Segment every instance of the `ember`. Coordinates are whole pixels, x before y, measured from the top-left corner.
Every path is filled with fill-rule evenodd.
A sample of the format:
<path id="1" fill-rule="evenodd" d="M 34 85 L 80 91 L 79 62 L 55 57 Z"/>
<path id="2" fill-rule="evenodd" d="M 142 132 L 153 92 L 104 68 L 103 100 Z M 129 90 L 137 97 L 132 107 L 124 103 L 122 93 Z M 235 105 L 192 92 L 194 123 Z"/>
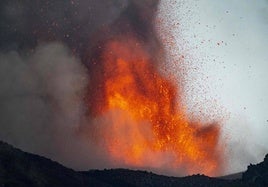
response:
<path id="1" fill-rule="evenodd" d="M 176 98 L 178 89 L 173 81 L 162 75 L 152 61 L 153 59 L 144 48 L 143 43 L 134 37 L 128 37 L 108 40 L 101 54 L 100 62 L 103 66 L 103 70 L 99 88 L 103 94 L 103 98 L 101 102 L 95 104 L 98 109 L 96 116 L 108 116 L 109 123 L 103 129 L 96 126 L 94 132 L 99 133 L 99 137 L 103 138 L 102 142 L 111 159 L 116 163 L 121 163 L 130 167 L 140 167 L 159 168 L 164 167 L 174 171 L 182 171 L 187 174 L 202 173 L 209 175 L 217 175 L 222 168 L 221 155 L 222 150 L 219 149 L 219 126 L 215 125 L 207 125 L 189 121 L 187 116 L 180 101 Z"/>

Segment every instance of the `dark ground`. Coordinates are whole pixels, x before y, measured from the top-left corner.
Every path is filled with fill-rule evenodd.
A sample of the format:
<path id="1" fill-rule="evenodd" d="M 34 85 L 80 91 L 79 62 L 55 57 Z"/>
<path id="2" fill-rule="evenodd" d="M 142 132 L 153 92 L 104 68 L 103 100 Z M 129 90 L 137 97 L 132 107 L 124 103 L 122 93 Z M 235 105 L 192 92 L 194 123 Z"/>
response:
<path id="1" fill-rule="evenodd" d="M 51 187 L 56 186 L 62 186 L 66 187 L 71 186 L 87 186 L 110 187 L 114 186 L 119 187 L 124 187 L 129 186 L 133 187 L 168 186 L 170 187 L 175 186 L 268 186 L 268 155 L 266 155 L 264 161 L 256 165 L 250 165 L 246 172 L 242 173 L 242 179 L 229 180 L 209 177 L 202 175 L 196 175 L 185 177 L 170 177 L 154 174 L 150 172 L 140 171 L 136 171 L 124 169 L 100 170 L 95 170 L 80 172 L 74 171 L 46 158 L 36 155 L 27 153 L 13 147 L 3 142 L 0 142 L 0 186 L 10 187 L 19 186 L 31 187 L 32 186 L 47 186 Z"/>

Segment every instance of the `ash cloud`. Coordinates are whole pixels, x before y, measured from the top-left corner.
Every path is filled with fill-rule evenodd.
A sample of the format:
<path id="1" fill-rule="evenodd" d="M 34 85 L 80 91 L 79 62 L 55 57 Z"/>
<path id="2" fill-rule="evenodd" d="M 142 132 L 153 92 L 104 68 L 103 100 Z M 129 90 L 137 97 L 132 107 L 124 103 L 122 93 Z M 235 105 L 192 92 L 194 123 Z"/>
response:
<path id="1" fill-rule="evenodd" d="M 103 168 L 109 166 L 109 161 L 98 147 L 93 144 L 88 138 L 80 135 L 83 127 L 91 124 L 90 114 L 92 113 L 91 104 L 95 100 L 97 80 L 95 72 L 101 70 L 101 65 L 93 65 L 98 60 L 98 53 L 104 41 L 130 34 L 139 39 L 150 53 L 161 53 L 161 46 L 153 27 L 153 19 L 159 0 L 147 0 L 74 0 L 70 1 L 60 0 L 35 1 L 29 0 L 22 1 L 16 0 L 1 0 L 0 5 L 0 116 L 0 139 L 8 142 L 24 150 L 46 156 L 75 169 Z"/>
<path id="2" fill-rule="evenodd" d="M 75 130 L 83 118 L 83 105 L 82 100 L 87 83 L 87 72 L 85 68 L 77 58 L 71 55 L 69 50 L 61 44 L 57 43 L 50 43 L 36 48 L 32 55 L 26 57 L 17 53 L 19 52 L 13 51 L 0 55 L 0 77 L 1 83 L 0 100 L 1 104 L 0 109 L 0 121 L 1 127 L 0 135 L 1 139 L 9 142 L 28 151 L 33 152 L 52 157 L 56 157 L 60 153 L 60 149 L 67 149 L 63 146 L 74 136 Z"/>

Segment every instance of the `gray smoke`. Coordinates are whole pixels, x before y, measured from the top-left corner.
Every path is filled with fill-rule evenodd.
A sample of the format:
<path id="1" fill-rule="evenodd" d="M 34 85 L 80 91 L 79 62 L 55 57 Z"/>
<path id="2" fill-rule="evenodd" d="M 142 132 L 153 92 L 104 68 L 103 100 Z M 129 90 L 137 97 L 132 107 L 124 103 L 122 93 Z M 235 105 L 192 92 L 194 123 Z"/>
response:
<path id="1" fill-rule="evenodd" d="M 78 58 L 72 55 L 69 49 L 60 43 L 53 42 L 41 45 L 34 50 L 31 55 L 24 55 L 14 51 L 0 54 L 0 79 L 1 83 L 0 100 L 0 125 L 1 123 L 0 139 L 9 143 L 26 151 L 38 154 L 52 159 L 78 170 L 93 168 L 101 168 L 109 166 L 108 160 L 98 147 L 86 137 L 80 135 L 80 128 L 82 124 L 89 125 L 90 121 L 86 116 L 86 110 L 84 102 L 84 98 L 89 80 L 87 69 L 85 67 Z"/>
<path id="2" fill-rule="evenodd" d="M 27 56 L 21 55 L 17 52 L 13 51 L 0 55 L 0 79 L 1 83 L 0 100 L 0 120 L 1 128 L 0 135 L 1 139 L 6 141 L 25 150 L 56 158 L 61 149 L 68 148 L 63 145 L 59 147 L 58 143 L 63 143 L 67 144 L 75 135 L 75 131 L 83 118 L 84 112 L 82 100 L 86 86 L 88 82 L 88 76 L 85 68 L 77 58 L 71 55 L 70 51 L 60 43 L 49 43 L 37 47 L 31 55 Z"/>
<path id="3" fill-rule="evenodd" d="M 81 136 L 84 127 L 92 124 L 90 117 L 91 107 L 87 104 L 95 101 L 94 93 L 98 93 L 95 86 L 98 82 L 95 72 L 99 72 L 99 66 L 94 66 L 96 58 L 99 58 L 96 50 L 105 40 L 131 33 L 144 42 L 152 50 L 160 48 L 153 26 L 153 18 L 159 0 L 78 0 L 68 1 L 62 0 L 56 1 L 52 0 L 40 1 L 1 0 L 0 5 L 0 139 L 26 151 L 42 155 L 62 163 L 67 166 L 76 169 L 102 168 L 111 166 L 111 164 L 103 151 L 92 142 L 89 137 Z"/>

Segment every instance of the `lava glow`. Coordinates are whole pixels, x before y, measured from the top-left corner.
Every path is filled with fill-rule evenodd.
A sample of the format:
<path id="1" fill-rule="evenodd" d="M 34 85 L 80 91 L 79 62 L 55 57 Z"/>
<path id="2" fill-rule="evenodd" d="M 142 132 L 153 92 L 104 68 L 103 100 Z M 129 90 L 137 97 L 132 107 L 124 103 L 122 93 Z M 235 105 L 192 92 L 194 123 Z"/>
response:
<path id="1" fill-rule="evenodd" d="M 219 145 L 219 125 L 207 125 L 189 121 L 181 103 L 176 97 L 179 93 L 175 83 L 162 75 L 152 61 L 153 59 L 138 40 L 132 38 L 125 40 L 121 39 L 108 41 L 102 53 L 103 75 L 102 87 L 104 94 L 104 101 L 98 104 L 101 110 L 98 114 L 100 116 L 108 116 L 108 122 L 104 132 L 100 132 L 103 139 L 103 146 L 111 159 L 115 163 L 119 163 L 132 168 L 164 168 L 170 171 L 185 174 L 203 173 L 212 176 L 218 175 L 222 168 L 222 161 L 221 156 L 223 152 Z"/>

